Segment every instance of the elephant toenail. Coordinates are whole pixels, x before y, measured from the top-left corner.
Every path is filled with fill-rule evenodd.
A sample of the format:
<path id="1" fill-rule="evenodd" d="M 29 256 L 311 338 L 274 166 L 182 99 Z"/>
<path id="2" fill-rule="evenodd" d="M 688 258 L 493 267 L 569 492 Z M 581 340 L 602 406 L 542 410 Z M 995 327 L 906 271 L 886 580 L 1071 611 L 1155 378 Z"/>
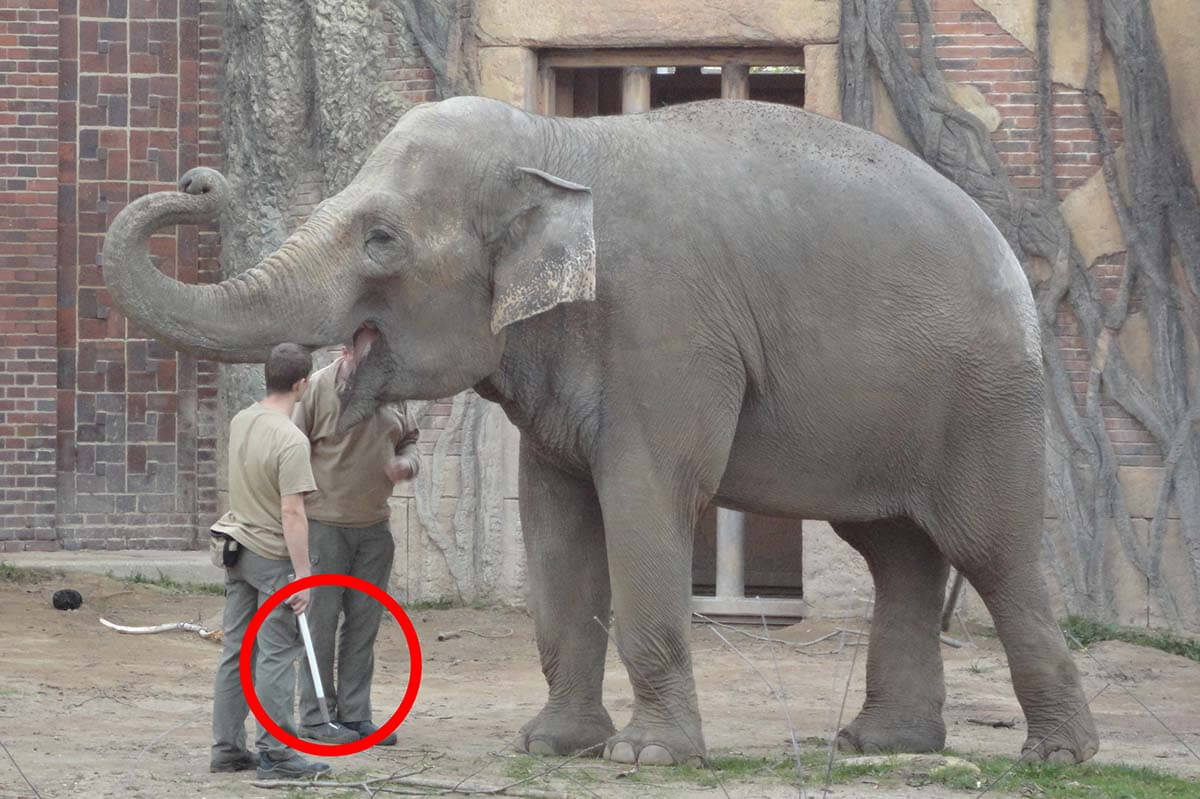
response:
<path id="1" fill-rule="evenodd" d="M 1045 760 L 1050 763 L 1069 764 L 1074 764 L 1076 761 L 1074 754 L 1068 750 L 1062 749 L 1058 749 L 1047 754 Z"/>
<path id="2" fill-rule="evenodd" d="M 613 745 L 607 755 L 608 759 L 613 762 L 627 763 L 631 764 L 637 762 L 632 745 L 626 742 L 618 742 Z"/>
<path id="3" fill-rule="evenodd" d="M 639 765 L 674 765 L 675 759 L 667 748 L 656 744 L 649 744 L 644 746 L 638 756 L 637 761 Z"/>
<path id="4" fill-rule="evenodd" d="M 553 745 L 548 741 L 542 738 L 530 738 L 527 743 L 526 747 L 526 751 L 531 754 L 547 756 L 551 756 L 557 754 Z"/>

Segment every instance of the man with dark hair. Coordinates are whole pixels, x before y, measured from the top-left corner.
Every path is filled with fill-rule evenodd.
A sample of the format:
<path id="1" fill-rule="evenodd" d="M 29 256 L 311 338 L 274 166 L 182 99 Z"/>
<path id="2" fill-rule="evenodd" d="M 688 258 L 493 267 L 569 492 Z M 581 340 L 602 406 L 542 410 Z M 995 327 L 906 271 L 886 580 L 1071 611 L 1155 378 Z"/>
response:
<path id="1" fill-rule="evenodd" d="M 366 328 L 357 334 L 355 347 L 344 347 L 340 358 L 313 375 L 309 392 L 295 408 L 293 419 L 311 442 L 312 466 L 319 490 L 306 499 L 307 516 L 311 519 L 311 557 L 313 572 L 349 574 L 387 591 L 395 546 L 389 528 L 389 501 L 394 483 L 414 478 L 418 470 L 417 447 L 418 427 L 402 405 L 384 405 L 371 417 L 340 435 L 336 430 L 340 411 L 339 393 L 354 370 L 359 349 L 369 344 L 374 332 Z M 331 585 L 316 589 L 311 633 L 323 685 L 330 686 L 331 715 L 338 721 L 335 725 L 324 724 L 306 660 L 302 667 L 300 715 L 305 736 L 324 743 L 337 742 L 346 732 L 365 737 L 375 732 L 370 696 L 374 666 L 374 648 L 384 606 L 362 592 Z M 395 733 L 381 740 L 381 745 L 396 745 Z M 339 611 L 345 615 L 338 630 Z M 335 639 L 337 664 L 335 680 Z"/>
<path id="2" fill-rule="evenodd" d="M 230 509 L 213 527 L 211 553 L 225 569 L 224 641 L 215 681 L 211 770 L 215 772 L 238 771 L 257 767 L 258 776 L 265 779 L 310 777 L 329 770 L 325 763 L 310 762 L 281 743 L 259 725 L 256 742 L 257 756 L 246 750 L 245 722 L 248 710 L 239 676 L 239 657 L 246 629 L 255 612 L 271 595 L 295 579 L 309 576 L 308 529 L 303 497 L 317 488 L 310 465 L 308 441 L 291 420 L 292 408 L 306 390 L 312 363 L 310 354 L 297 344 L 283 343 L 273 349 L 265 366 L 267 397 L 237 413 L 230 423 L 229 450 Z M 304 650 L 295 616 L 309 608 L 309 589 L 292 595 L 266 618 L 255 641 L 254 689 L 266 713 L 283 729 L 294 731 L 294 663 Z"/>

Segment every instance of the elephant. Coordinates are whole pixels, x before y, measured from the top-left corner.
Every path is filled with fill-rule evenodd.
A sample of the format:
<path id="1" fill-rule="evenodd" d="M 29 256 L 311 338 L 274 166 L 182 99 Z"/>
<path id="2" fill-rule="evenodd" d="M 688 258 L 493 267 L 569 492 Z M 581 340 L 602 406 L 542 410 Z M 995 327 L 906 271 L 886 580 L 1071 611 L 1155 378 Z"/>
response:
<path id="1" fill-rule="evenodd" d="M 950 564 L 976 588 L 995 622 L 1028 727 L 1023 757 L 1083 762 L 1099 748 L 1096 729 L 1038 569 L 1044 506 L 1044 396 L 1040 331 L 1028 279 L 1003 236 L 969 196 L 909 151 L 874 134 L 794 107 L 716 99 L 621 116 L 552 119 L 481 97 L 459 97 L 415 106 L 398 120 L 345 189 L 325 199 L 283 245 L 249 270 L 211 286 L 180 283 L 156 270 L 148 256 L 149 236 L 169 225 L 213 220 L 231 201 L 229 184 L 214 170 L 193 169 L 175 190 L 133 200 L 114 220 L 103 247 L 103 273 L 114 301 L 140 328 L 179 349 L 221 361 L 258 362 L 281 340 L 315 348 L 352 340 L 359 364 L 342 397 L 342 425 L 351 426 L 386 401 L 443 398 L 468 389 L 499 405 L 520 431 L 519 504 L 537 646 L 548 689 L 546 705 L 517 735 L 518 748 L 539 754 L 596 753 L 619 763 L 664 764 L 703 760 L 706 751 L 689 647 L 692 535 L 706 506 L 824 521 L 865 558 L 875 585 L 863 708 L 836 738 L 843 751 L 924 751 L 945 746 L 939 616 Z M 631 720 L 618 732 L 601 700 L 604 659 L 610 635 L 628 671 L 634 697 Z"/>

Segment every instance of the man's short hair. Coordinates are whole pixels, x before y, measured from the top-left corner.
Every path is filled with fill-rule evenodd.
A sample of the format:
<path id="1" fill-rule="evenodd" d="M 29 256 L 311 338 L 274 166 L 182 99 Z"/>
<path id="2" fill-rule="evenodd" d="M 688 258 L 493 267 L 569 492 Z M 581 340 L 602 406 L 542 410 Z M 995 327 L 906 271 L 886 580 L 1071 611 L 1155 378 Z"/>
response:
<path id="1" fill-rule="evenodd" d="M 307 378 L 312 369 L 312 357 L 308 350 L 294 343 L 287 342 L 274 346 L 265 365 L 265 380 L 268 393 L 288 393 L 297 381 Z"/>

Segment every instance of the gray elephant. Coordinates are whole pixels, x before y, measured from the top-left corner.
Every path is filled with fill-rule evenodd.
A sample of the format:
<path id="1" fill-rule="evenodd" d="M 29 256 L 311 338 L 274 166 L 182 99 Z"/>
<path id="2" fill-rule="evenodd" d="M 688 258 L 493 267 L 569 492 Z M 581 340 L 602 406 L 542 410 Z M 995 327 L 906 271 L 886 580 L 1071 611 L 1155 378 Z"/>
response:
<path id="1" fill-rule="evenodd" d="M 945 742 L 938 617 L 949 563 L 966 575 L 993 615 L 1028 724 L 1027 757 L 1081 762 L 1096 753 L 1098 740 L 1075 667 L 1051 612 L 1038 564 L 1043 505 L 1043 383 L 1038 326 L 1027 278 L 1003 238 L 976 204 L 917 157 L 873 134 L 786 106 L 730 101 L 692 103 L 641 115 L 584 119 L 543 118 L 479 97 L 417 106 L 400 120 L 344 191 L 326 200 L 282 247 L 250 271 L 216 285 L 181 285 L 155 270 L 148 257 L 148 236 L 167 225 L 211 220 L 230 199 L 226 181 L 210 169 L 189 172 L 181 190 L 138 198 L 116 218 L 103 247 L 104 275 L 116 303 L 139 327 L 180 349 L 223 361 L 261 361 L 274 343 L 290 340 L 314 347 L 356 339 L 360 364 L 344 397 L 343 424 L 364 418 L 384 400 L 444 397 L 469 388 L 500 405 L 521 431 L 520 504 L 538 646 L 550 694 L 544 709 L 520 731 L 519 745 L 529 752 L 564 754 L 599 745 L 613 761 L 663 764 L 703 757 L 705 750 L 688 642 L 693 530 L 707 504 L 781 516 L 824 520 L 865 557 L 876 585 L 864 707 L 838 738 L 846 750 L 937 751 Z M 635 697 L 632 719 L 617 733 L 601 702 L 609 612 Z"/>

